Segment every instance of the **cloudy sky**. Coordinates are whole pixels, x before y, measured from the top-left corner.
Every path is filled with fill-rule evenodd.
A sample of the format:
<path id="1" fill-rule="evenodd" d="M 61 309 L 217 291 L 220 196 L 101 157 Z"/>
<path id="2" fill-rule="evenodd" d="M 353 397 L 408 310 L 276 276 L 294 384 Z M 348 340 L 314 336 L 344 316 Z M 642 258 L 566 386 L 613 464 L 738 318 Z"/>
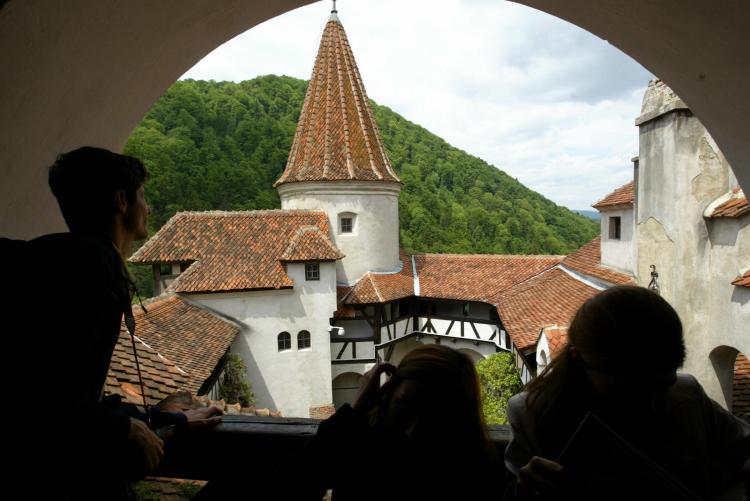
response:
<path id="1" fill-rule="evenodd" d="M 637 63 L 601 39 L 559 19 L 518 4 L 495 0 L 340 0 L 337 7 L 370 98 L 444 138 L 447 142 L 500 168 L 557 203 L 573 209 L 588 209 L 594 201 L 633 178 L 630 159 L 637 154 L 638 140 L 634 119 L 639 113 L 643 92 L 652 75 Z M 182 77 L 186 78 L 240 81 L 267 74 L 281 74 L 309 80 L 323 27 L 331 9 L 330 0 L 303 7 L 263 23 L 216 49 Z"/>

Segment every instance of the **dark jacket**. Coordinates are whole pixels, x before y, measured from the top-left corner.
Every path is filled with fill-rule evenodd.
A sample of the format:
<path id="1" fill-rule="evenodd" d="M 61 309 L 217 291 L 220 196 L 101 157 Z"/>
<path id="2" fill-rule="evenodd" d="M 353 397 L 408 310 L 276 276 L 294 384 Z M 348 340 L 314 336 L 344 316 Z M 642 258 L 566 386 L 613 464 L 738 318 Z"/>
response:
<path id="1" fill-rule="evenodd" d="M 305 499 L 317 499 L 328 489 L 333 489 L 332 501 L 400 500 L 486 500 L 499 499 L 502 493 L 500 485 L 501 475 L 497 466 L 489 458 L 458 444 L 449 445 L 450 423 L 445 423 L 443 436 L 436 436 L 428 443 L 419 443 L 406 437 L 369 425 L 367 416 L 345 404 L 330 418 L 321 423 L 316 436 L 304 453 L 306 458 L 298 464 L 311 465 L 309 484 L 315 487 Z"/>
<path id="2" fill-rule="evenodd" d="M 16 398 L 33 411 L 24 414 L 24 420 L 13 427 L 20 430 L 11 441 L 11 450 L 19 459 L 17 465 L 18 475 L 40 474 L 49 480 L 37 485 L 37 490 L 47 490 L 56 498 L 125 499 L 128 495 L 128 481 L 144 475 L 141 453 L 128 439 L 131 417 L 144 417 L 135 406 L 121 404 L 117 398 L 102 399 L 104 385 L 114 347 L 118 339 L 123 313 L 130 308 L 131 289 L 127 273 L 119 253 L 108 239 L 63 233 L 43 236 L 28 242 L 1 240 L 0 245 L 0 260 L 4 269 L 4 289 L 13 293 L 3 304 L 5 324 L 6 353 L 11 354 L 12 362 L 3 366 L 4 381 L 11 382 Z"/>

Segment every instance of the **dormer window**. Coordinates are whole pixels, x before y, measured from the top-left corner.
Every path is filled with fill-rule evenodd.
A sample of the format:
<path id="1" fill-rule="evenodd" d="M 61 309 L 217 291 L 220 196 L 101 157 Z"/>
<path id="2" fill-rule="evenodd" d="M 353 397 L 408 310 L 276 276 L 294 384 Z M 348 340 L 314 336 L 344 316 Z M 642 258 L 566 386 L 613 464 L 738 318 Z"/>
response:
<path id="1" fill-rule="evenodd" d="M 305 279 L 308 281 L 316 281 L 320 280 L 320 274 L 319 263 L 305 263 Z"/>
<path id="2" fill-rule="evenodd" d="M 159 268 L 159 271 L 161 276 L 165 276 L 172 275 L 172 265 L 169 263 L 162 263 Z"/>
<path id="3" fill-rule="evenodd" d="M 338 234 L 353 234 L 355 231 L 356 218 L 356 214 L 349 212 L 344 213 L 340 213 L 338 219 Z"/>
<path id="4" fill-rule="evenodd" d="M 617 217 L 609 217 L 609 239 L 614 240 L 621 240 L 621 217 Z"/>

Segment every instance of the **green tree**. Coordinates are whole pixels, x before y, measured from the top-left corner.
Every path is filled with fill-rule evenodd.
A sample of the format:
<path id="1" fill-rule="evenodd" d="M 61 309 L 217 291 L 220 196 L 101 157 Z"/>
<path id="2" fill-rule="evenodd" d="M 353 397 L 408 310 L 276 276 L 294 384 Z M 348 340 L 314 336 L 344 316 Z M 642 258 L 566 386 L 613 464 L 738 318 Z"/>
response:
<path id="1" fill-rule="evenodd" d="M 220 398 L 231 404 L 239 403 L 244 407 L 250 406 L 256 400 L 249 384 L 246 380 L 246 367 L 243 360 L 239 355 L 229 352 L 226 356 L 224 372 L 220 383 L 219 392 Z"/>
<path id="2" fill-rule="evenodd" d="M 486 424 L 507 424 L 507 409 L 508 399 L 520 391 L 522 386 L 519 375 L 514 363 L 512 354 L 507 352 L 502 352 L 491 355 L 477 363 L 476 368 L 479 377 L 481 394 Z"/>

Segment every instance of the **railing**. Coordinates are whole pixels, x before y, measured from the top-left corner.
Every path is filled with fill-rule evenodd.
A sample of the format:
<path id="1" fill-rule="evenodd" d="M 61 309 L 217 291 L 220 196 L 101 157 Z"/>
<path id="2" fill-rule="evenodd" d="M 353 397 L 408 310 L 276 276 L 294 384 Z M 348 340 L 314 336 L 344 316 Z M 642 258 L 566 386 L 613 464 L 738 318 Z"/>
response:
<path id="1" fill-rule="evenodd" d="M 248 493 L 273 487 L 267 484 L 285 478 L 289 482 L 290 466 L 305 467 L 296 463 L 296 455 L 315 434 L 320 421 L 301 418 L 273 418 L 232 415 L 223 417 L 223 423 L 210 431 L 182 432 L 168 441 L 166 458 L 156 475 L 164 477 L 209 480 L 223 479 L 246 484 Z M 489 438 L 501 456 L 510 438 L 510 427 L 493 425 L 488 427 Z M 505 472 L 498 470 L 497 481 L 502 481 Z M 348 461 L 352 458 L 341 458 Z"/>

